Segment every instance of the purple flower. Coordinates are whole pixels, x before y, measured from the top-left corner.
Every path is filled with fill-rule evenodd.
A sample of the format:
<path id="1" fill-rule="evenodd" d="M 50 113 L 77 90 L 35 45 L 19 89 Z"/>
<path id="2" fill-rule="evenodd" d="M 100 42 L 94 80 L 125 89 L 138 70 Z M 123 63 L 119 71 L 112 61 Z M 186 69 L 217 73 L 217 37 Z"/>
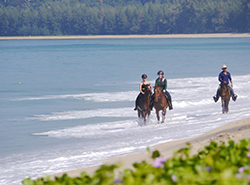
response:
<path id="1" fill-rule="evenodd" d="M 239 173 L 242 173 L 245 169 L 245 167 L 240 167 L 238 170 Z"/>
<path id="2" fill-rule="evenodd" d="M 206 169 L 209 173 L 210 172 L 212 168 L 210 167 L 206 167 Z"/>
<path id="3" fill-rule="evenodd" d="M 250 151 L 250 148 L 247 149 Z"/>
<path id="4" fill-rule="evenodd" d="M 247 157 L 250 157 L 250 151 L 248 154 L 247 152 Z"/>
<path id="5" fill-rule="evenodd" d="M 171 178 L 175 183 L 177 181 L 177 177 L 173 174 L 171 177 Z"/>
<path id="6" fill-rule="evenodd" d="M 157 159 L 156 157 L 152 166 L 158 168 L 159 168 L 163 165 L 166 160 L 167 162 L 167 159 L 163 157 L 157 157 Z"/>
<path id="7" fill-rule="evenodd" d="M 124 182 L 118 177 L 114 180 L 114 184 L 120 183 Z"/>

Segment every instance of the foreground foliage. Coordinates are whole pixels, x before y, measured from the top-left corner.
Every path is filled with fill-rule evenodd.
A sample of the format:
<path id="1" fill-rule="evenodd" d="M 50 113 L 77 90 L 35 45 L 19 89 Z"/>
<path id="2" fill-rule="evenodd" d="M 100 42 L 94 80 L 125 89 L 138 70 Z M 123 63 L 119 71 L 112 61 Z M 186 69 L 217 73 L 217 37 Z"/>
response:
<path id="1" fill-rule="evenodd" d="M 87 173 L 83 172 L 80 177 L 72 178 L 68 177 L 65 173 L 62 177 L 58 177 L 52 181 L 47 177 L 32 181 L 30 178 L 23 180 L 23 185 L 110 185 L 114 184 L 121 185 L 184 185 L 188 184 L 197 185 L 207 185 L 211 184 L 222 185 L 250 185 L 250 139 L 244 139 L 237 143 L 231 140 L 227 144 L 223 143 L 219 144 L 213 141 L 196 155 L 190 156 L 191 147 L 188 143 L 186 148 L 181 149 L 175 153 L 173 157 L 169 159 L 163 158 L 157 150 L 152 153 L 153 165 L 145 161 L 133 164 L 135 170 L 126 169 L 116 178 L 114 171 L 119 166 L 113 165 L 109 166 L 103 165 L 97 170 L 93 176 L 88 175 Z"/>

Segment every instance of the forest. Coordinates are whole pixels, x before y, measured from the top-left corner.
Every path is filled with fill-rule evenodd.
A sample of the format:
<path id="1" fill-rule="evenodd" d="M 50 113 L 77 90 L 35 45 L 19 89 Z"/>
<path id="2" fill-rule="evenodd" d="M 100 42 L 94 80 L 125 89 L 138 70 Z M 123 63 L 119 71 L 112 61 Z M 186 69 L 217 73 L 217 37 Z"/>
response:
<path id="1" fill-rule="evenodd" d="M 0 0 L 0 36 L 34 36 L 65 35 L 117 35 L 140 34 L 178 34 L 213 33 L 237 33 L 250 32 L 250 0 Z"/>

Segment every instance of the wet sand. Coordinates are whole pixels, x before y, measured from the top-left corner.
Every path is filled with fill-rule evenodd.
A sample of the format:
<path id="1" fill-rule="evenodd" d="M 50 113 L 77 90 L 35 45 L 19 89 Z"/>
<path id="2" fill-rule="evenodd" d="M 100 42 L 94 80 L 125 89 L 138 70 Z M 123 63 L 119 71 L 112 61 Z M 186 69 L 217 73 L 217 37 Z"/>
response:
<path id="1" fill-rule="evenodd" d="M 226 142 L 229 140 L 233 140 L 236 142 L 242 139 L 246 138 L 250 138 L 250 118 L 235 121 L 224 125 L 208 132 L 199 136 L 180 140 L 163 143 L 150 148 L 150 151 L 159 150 L 162 156 L 169 158 L 173 155 L 174 151 L 182 148 L 186 147 L 186 143 L 191 143 L 191 154 L 195 154 L 202 149 L 212 141 L 219 142 Z M 104 160 L 103 163 L 108 165 L 115 164 L 120 164 L 121 166 L 117 172 L 121 171 L 127 168 L 133 168 L 132 164 L 136 162 L 140 162 L 144 160 L 151 162 L 150 155 L 145 148 L 145 152 L 141 153 L 134 154 L 115 157 Z M 74 177 L 80 176 L 80 174 L 84 171 L 91 175 L 101 166 L 92 166 L 84 168 L 61 173 L 55 174 L 51 176 L 52 178 L 55 176 L 60 176 L 65 173 L 69 176 Z"/>

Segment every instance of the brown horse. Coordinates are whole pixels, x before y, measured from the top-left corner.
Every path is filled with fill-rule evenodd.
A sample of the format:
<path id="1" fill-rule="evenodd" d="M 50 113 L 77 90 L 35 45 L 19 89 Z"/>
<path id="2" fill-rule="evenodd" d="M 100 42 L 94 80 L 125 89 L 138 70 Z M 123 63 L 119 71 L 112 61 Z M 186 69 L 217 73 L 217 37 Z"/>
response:
<path id="1" fill-rule="evenodd" d="M 228 105 L 229 107 L 230 95 L 230 90 L 227 84 L 221 84 L 221 88 L 220 90 L 221 96 L 222 108 L 222 112 L 223 114 L 228 112 L 229 110 Z"/>
<path id="2" fill-rule="evenodd" d="M 160 121 L 159 112 L 161 109 L 162 111 L 162 119 L 161 123 L 164 123 L 166 112 L 166 110 L 168 106 L 166 96 L 165 96 L 163 91 L 161 89 L 160 85 L 156 85 L 158 86 L 154 86 L 154 96 L 155 94 L 154 103 L 154 107 L 156 110 L 156 111 L 158 122 Z"/>
<path id="3" fill-rule="evenodd" d="M 151 91 L 151 87 L 148 83 L 148 85 L 145 85 L 145 89 L 144 94 L 141 94 L 138 101 L 138 105 L 137 108 L 138 112 L 138 116 L 140 119 L 141 115 L 144 120 L 145 123 L 146 121 L 146 116 L 149 116 L 151 112 L 151 110 L 149 106 L 150 105 L 150 101 L 151 97 L 150 99 L 152 93 Z"/>

